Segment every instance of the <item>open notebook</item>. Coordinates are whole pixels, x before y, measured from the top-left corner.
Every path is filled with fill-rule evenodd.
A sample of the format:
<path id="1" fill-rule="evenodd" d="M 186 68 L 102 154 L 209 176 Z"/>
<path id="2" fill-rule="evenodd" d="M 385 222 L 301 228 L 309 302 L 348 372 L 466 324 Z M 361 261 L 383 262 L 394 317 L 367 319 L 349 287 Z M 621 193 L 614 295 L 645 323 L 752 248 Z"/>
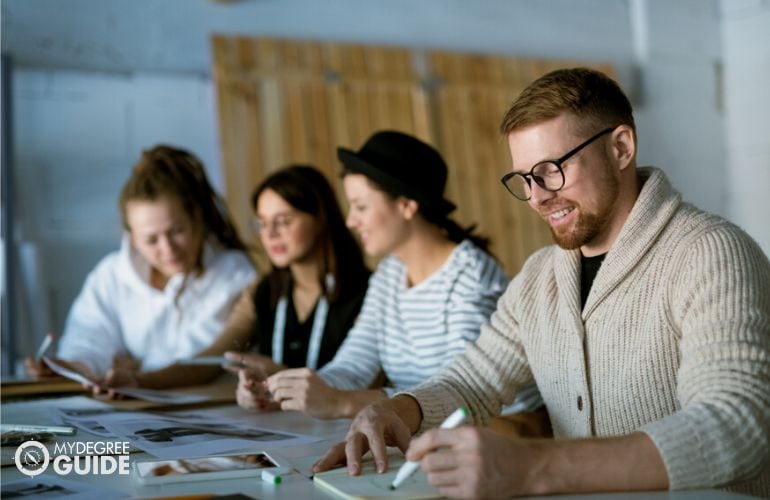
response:
<path id="1" fill-rule="evenodd" d="M 381 475 L 376 473 L 373 460 L 369 457 L 363 464 L 362 474 L 358 476 L 349 476 L 345 467 L 317 474 L 314 477 L 314 483 L 346 499 L 399 498 L 419 499 L 440 498 L 441 494 L 428 483 L 427 478 L 420 469 L 410 477 L 396 490 L 390 490 L 390 486 L 396 476 L 398 470 L 405 460 L 399 451 L 390 451 L 389 456 L 389 471 Z"/>

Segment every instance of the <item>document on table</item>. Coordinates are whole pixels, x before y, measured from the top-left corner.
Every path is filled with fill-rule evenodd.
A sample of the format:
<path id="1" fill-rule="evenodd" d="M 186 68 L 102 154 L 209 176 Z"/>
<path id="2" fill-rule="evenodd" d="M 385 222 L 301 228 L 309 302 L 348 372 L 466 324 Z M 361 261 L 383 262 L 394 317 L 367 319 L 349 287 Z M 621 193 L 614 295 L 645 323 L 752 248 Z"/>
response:
<path id="1" fill-rule="evenodd" d="M 139 388 L 119 387 L 109 388 L 117 394 L 152 402 L 168 404 L 190 404 L 203 402 L 211 399 L 207 396 L 203 395 L 189 394 L 167 391 L 162 391 Z M 43 360 L 55 373 L 64 377 L 82 384 L 95 385 L 95 382 L 89 379 L 81 374 L 66 367 L 60 364 L 48 357 L 44 357 Z"/>
<path id="2" fill-rule="evenodd" d="M 407 479 L 395 490 L 391 490 L 390 486 L 394 480 L 399 468 L 406 461 L 399 451 L 390 451 L 388 472 L 381 474 L 376 473 L 373 461 L 370 456 L 363 462 L 361 476 L 349 476 L 346 467 L 316 474 L 313 482 L 342 498 L 351 499 L 382 498 L 386 497 L 417 499 L 440 498 L 442 495 L 428 483 L 426 476 L 420 469 Z"/>
<path id="3" fill-rule="evenodd" d="M 176 458 L 182 456 L 205 456 L 246 449 L 268 449 L 305 444 L 320 441 L 318 437 L 256 427 L 246 422 L 192 413 L 182 414 L 132 413 L 102 415 L 95 415 L 89 421 L 91 425 L 97 425 L 109 432 L 113 437 L 130 442 L 131 445 L 159 458 Z"/>
<path id="4" fill-rule="evenodd" d="M 113 433 L 107 430 L 103 425 L 102 421 L 111 418 L 127 418 L 131 417 L 138 418 L 142 417 L 146 413 L 138 412 L 131 412 L 111 407 L 101 408 L 88 407 L 84 408 L 53 408 L 52 411 L 55 420 L 61 423 L 77 427 L 78 429 L 103 438 L 112 438 L 116 437 Z"/>
<path id="5" fill-rule="evenodd" d="M 136 420 L 151 419 L 158 416 L 164 416 L 169 419 L 181 420 L 205 418 L 205 416 L 191 412 L 170 414 L 158 412 L 133 411 L 110 407 L 84 407 L 52 408 L 52 414 L 55 421 L 76 427 L 80 430 L 106 438 L 114 438 L 118 437 L 104 427 L 104 422 L 111 420 L 117 421 L 124 420 Z"/>

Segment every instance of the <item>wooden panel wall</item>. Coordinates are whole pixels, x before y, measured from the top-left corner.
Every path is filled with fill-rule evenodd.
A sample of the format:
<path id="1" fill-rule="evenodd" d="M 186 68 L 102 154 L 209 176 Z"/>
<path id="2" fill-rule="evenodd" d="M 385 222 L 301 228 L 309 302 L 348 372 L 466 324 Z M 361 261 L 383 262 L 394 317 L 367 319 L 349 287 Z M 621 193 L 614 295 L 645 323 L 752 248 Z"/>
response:
<path id="1" fill-rule="evenodd" d="M 499 134 L 499 125 L 503 115 L 515 97 L 530 83 L 544 74 L 556 69 L 580 64 L 573 61 L 545 61 L 440 52 L 431 52 L 430 57 L 431 77 L 434 83 L 432 115 L 436 120 L 436 141 L 451 168 L 447 189 L 448 195 L 462 209 L 458 211 L 458 219 L 465 224 L 476 223 L 481 232 L 492 237 L 492 249 L 511 275 L 516 273 L 530 254 L 553 241 L 546 224 L 526 203 L 516 200 L 505 189 L 499 179 L 511 169 L 511 162 L 505 137 Z M 612 75 L 612 67 L 592 65 Z"/>
<path id="2" fill-rule="evenodd" d="M 218 93 L 220 128 L 227 201 L 240 228 L 247 236 L 251 214 L 250 193 L 265 175 L 289 163 L 311 163 L 326 173 L 346 207 L 338 176 L 339 168 L 335 147 L 342 146 L 357 149 L 372 132 L 387 128 L 409 132 L 430 143 L 442 152 L 449 166 L 447 196 L 459 206 L 454 217 L 463 224 L 477 223 L 480 231 L 492 238 L 492 249 L 510 276 L 516 273 L 531 252 L 552 242 L 547 226 L 525 204 L 510 197 L 498 180 L 511 167 L 506 144 L 497 130 L 502 115 L 515 96 L 532 80 L 557 67 L 576 66 L 575 62 L 540 61 L 440 52 L 415 52 L 408 49 L 217 35 L 212 38 L 215 81 Z M 263 256 L 257 256 L 261 264 L 267 264 Z M 611 68 L 599 67 L 611 73 Z"/>

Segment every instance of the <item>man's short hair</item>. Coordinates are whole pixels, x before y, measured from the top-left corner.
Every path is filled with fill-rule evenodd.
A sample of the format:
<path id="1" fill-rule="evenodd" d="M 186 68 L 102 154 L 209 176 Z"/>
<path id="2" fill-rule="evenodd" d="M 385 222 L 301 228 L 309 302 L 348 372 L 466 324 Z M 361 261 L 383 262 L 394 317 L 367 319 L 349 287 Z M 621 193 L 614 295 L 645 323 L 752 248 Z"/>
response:
<path id="1" fill-rule="evenodd" d="M 636 130 L 630 102 L 618 84 L 604 73 L 588 68 L 572 68 L 555 70 L 539 78 L 525 88 L 505 113 L 500 128 L 502 134 L 507 135 L 514 131 L 555 118 L 566 112 L 576 117 L 577 133 L 592 134 L 601 129 L 624 124 Z"/>

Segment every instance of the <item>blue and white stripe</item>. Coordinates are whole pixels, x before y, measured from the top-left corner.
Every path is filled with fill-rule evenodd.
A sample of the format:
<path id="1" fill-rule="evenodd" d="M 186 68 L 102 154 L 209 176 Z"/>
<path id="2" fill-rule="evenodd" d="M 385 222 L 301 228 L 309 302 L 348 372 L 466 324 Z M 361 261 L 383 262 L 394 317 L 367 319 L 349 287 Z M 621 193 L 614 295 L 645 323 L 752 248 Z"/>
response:
<path id="1" fill-rule="evenodd" d="M 368 388 L 382 370 L 392 386 L 385 389 L 388 394 L 406 389 L 423 382 L 449 363 L 479 336 L 481 325 L 487 321 L 495 309 L 497 300 L 504 291 L 508 280 L 498 263 L 489 255 L 466 239 L 457 246 L 445 263 L 427 279 L 411 288 L 407 287 L 406 267 L 400 260 L 392 256 L 383 259 L 370 280 L 369 287 L 358 319 L 334 359 L 319 372 L 320 376 L 334 388 L 349 390 Z"/>

